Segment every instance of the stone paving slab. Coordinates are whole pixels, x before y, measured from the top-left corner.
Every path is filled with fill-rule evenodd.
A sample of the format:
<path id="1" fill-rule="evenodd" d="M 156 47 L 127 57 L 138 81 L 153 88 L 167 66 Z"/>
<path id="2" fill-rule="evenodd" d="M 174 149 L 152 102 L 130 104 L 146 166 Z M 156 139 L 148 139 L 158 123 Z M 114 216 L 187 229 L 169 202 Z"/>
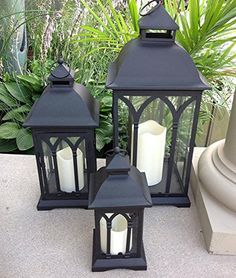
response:
<path id="1" fill-rule="evenodd" d="M 35 158 L 31 156 L 0 154 L 0 278 L 75 278 L 90 277 L 115 278 L 144 277 L 183 278 L 187 277 L 194 278 L 236 278 L 236 256 L 220 256 L 207 254 L 194 202 L 190 208 L 158 207 L 146 209 L 144 228 L 144 242 L 148 266 L 148 270 L 144 272 L 136 272 L 128 270 L 116 270 L 100 273 L 92 273 L 91 269 L 93 217 L 93 212 L 82 209 L 61 209 L 39 212 L 35 208 L 39 197 L 39 187 L 37 177 Z"/>

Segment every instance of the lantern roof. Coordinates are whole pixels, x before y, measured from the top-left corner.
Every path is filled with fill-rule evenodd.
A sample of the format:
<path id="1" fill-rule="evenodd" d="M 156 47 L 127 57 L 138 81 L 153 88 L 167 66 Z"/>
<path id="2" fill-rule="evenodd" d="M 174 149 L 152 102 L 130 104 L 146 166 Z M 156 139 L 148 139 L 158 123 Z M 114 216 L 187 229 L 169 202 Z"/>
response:
<path id="1" fill-rule="evenodd" d="M 64 82 L 69 82 L 73 83 L 74 81 L 74 71 L 69 68 L 64 62 L 63 59 L 59 59 L 58 62 L 58 64 L 56 68 L 52 70 L 52 71 L 48 78 L 48 81 L 55 84 L 56 82 L 60 83 L 60 81 L 66 83 Z"/>
<path id="2" fill-rule="evenodd" d="M 90 175 L 89 204 L 88 208 L 92 209 L 101 208 L 105 208 L 107 209 L 112 208 L 147 207 L 152 206 L 151 198 L 146 178 L 145 173 L 141 173 L 136 167 L 132 166 L 128 163 L 128 156 L 122 153 L 116 149 L 113 156 L 107 160 L 107 166 L 99 169 L 97 173 Z"/>
<path id="3" fill-rule="evenodd" d="M 152 8 L 150 12 L 149 12 L 139 20 L 138 24 L 139 24 L 140 29 L 162 30 L 177 30 L 180 28 L 164 8 L 162 4 L 157 4 L 156 6 Z"/>
<path id="4" fill-rule="evenodd" d="M 175 30 L 179 27 L 165 10 L 161 4 L 154 8 L 147 14 L 142 17 L 139 22 L 140 30 L 140 36 L 136 39 L 131 40 L 124 46 L 116 60 L 109 67 L 106 85 L 107 89 L 120 90 L 133 90 L 137 91 L 144 90 L 162 90 L 175 91 L 184 90 L 201 91 L 210 88 L 198 70 L 189 54 L 180 46 L 175 41 Z M 146 29 L 152 29 L 151 32 Z"/>
<path id="5" fill-rule="evenodd" d="M 71 128 L 80 127 L 86 128 L 98 127 L 99 123 L 99 105 L 87 89 L 82 85 L 74 82 L 74 72 L 68 68 L 65 64 L 60 63 L 52 72 L 48 79 L 50 83 L 45 89 L 40 98 L 35 102 L 23 126 L 26 127 L 57 127 Z"/>
<path id="6" fill-rule="evenodd" d="M 111 174 L 115 174 L 122 173 L 126 174 L 130 171 L 130 167 L 129 158 L 126 154 L 126 151 L 120 150 L 117 146 L 115 149 L 110 151 L 105 154 L 107 154 L 106 165 L 106 171 Z M 120 155 L 117 155 L 118 154 Z"/>

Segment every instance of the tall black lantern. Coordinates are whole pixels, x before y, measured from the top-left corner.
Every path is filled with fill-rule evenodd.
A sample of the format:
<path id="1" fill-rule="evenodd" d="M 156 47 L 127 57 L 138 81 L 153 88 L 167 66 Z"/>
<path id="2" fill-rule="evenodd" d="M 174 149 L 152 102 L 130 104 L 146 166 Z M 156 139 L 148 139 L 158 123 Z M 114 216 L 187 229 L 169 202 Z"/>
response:
<path id="1" fill-rule="evenodd" d="M 54 69 L 49 77 L 50 84 L 45 89 L 41 97 L 34 105 L 23 127 L 31 127 L 33 135 L 34 145 L 41 191 L 41 197 L 37 206 L 38 210 L 44 210 L 56 208 L 73 207 L 87 207 L 88 203 L 88 188 L 90 173 L 96 172 L 95 141 L 95 129 L 99 124 L 99 106 L 97 102 L 91 95 L 85 87 L 74 82 L 74 73 L 60 60 L 58 66 Z"/>
<path id="2" fill-rule="evenodd" d="M 187 207 L 191 205 L 188 196 L 188 188 L 193 150 L 195 139 L 202 92 L 210 88 L 197 69 L 188 53 L 175 42 L 175 34 L 178 26 L 165 10 L 161 4 L 158 4 L 139 20 L 140 34 L 139 38 L 132 40 L 125 45 L 115 62 L 110 65 L 107 80 L 107 88 L 113 89 L 113 113 L 114 135 L 114 146 L 119 145 L 127 149 L 131 156 L 132 163 L 141 171 L 145 172 L 154 205 L 173 205 Z"/>
<path id="3" fill-rule="evenodd" d="M 143 245 L 142 235 L 143 231 L 143 218 L 144 208 L 152 206 L 151 198 L 146 179 L 145 174 L 138 171 L 136 167 L 130 165 L 128 156 L 120 151 L 119 148 L 115 148 L 114 153 L 107 157 L 107 165 L 99 170 L 96 174 L 91 175 L 89 194 L 89 209 L 95 209 L 95 225 L 93 243 L 93 252 L 92 271 L 101 271 L 118 268 L 124 268 L 136 270 L 146 270 L 147 266 Z"/>

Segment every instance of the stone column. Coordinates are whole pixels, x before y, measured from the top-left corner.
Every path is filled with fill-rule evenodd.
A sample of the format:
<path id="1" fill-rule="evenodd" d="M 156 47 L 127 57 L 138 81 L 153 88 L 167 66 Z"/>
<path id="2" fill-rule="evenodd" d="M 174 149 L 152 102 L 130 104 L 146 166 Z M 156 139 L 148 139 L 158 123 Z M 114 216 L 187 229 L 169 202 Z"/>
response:
<path id="1" fill-rule="evenodd" d="M 226 139 L 216 142 L 205 149 L 201 148 L 196 148 L 194 151 L 193 166 L 191 176 L 191 184 L 197 207 L 204 237 L 208 251 L 213 254 L 225 254 L 236 255 L 236 95 L 234 98 Z"/>
<path id="2" fill-rule="evenodd" d="M 208 147 L 203 153 L 200 158 L 198 166 L 198 171 L 199 179 L 204 188 L 213 196 L 220 202 L 225 206 L 232 210 L 236 212 L 236 97 L 234 97 L 233 105 L 230 117 L 229 125 L 227 133 L 226 139 L 217 142 Z"/>
<path id="3" fill-rule="evenodd" d="M 231 163 L 236 166 L 236 95 L 234 98 L 232 111 L 231 112 L 229 125 L 228 129 L 225 143 L 224 148 L 224 152 L 226 156 Z"/>

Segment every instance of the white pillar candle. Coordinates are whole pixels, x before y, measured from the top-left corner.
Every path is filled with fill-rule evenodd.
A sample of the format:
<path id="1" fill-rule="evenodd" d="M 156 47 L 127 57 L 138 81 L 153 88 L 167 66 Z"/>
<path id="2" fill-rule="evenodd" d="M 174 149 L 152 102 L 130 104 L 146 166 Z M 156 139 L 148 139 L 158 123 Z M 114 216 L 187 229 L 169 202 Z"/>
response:
<path id="1" fill-rule="evenodd" d="M 127 230 L 128 230 L 127 221 L 122 215 L 118 215 L 113 219 L 112 224 L 110 242 L 110 254 L 112 255 L 116 255 L 120 253 L 125 254 L 126 250 Z M 101 217 L 100 224 L 100 236 L 101 248 L 102 252 L 106 253 L 107 251 L 107 223 L 105 219 Z M 132 235 L 131 233 L 130 242 L 130 250 L 132 246 Z M 113 214 L 105 214 L 109 217 Z M 132 229 L 131 232 L 132 234 Z"/>
<path id="2" fill-rule="evenodd" d="M 75 186 L 74 167 L 73 155 L 72 151 L 70 147 L 67 147 L 59 151 L 57 151 L 57 160 L 59 176 L 61 190 L 68 193 L 76 190 Z M 78 148 L 77 151 L 77 164 L 78 174 L 79 190 L 81 190 L 84 186 L 84 160 L 82 151 Z"/>
<path id="3" fill-rule="evenodd" d="M 157 185 L 162 179 L 164 159 L 165 152 L 166 132 L 166 128 L 162 126 L 153 120 L 149 120 L 145 122 L 140 124 L 139 123 L 138 134 L 137 159 L 137 167 L 141 172 L 145 172 L 147 180 L 149 186 Z M 132 152 L 133 150 L 133 143 L 132 145 Z"/>

